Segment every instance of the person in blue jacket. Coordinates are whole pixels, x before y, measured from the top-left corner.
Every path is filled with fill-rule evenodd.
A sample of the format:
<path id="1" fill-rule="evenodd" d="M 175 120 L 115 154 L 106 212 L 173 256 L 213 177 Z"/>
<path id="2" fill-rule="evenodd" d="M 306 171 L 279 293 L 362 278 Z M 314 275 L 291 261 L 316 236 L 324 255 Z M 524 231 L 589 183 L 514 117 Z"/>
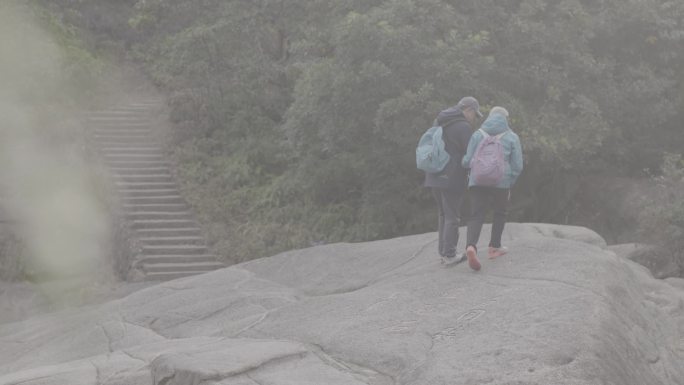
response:
<path id="1" fill-rule="evenodd" d="M 467 172 L 461 165 L 461 160 L 466 151 L 467 146 L 473 131 L 472 127 L 479 117 L 483 116 L 480 111 L 479 102 L 473 97 L 468 96 L 463 98 L 454 106 L 442 111 L 438 115 L 434 124 L 443 127 L 443 136 L 446 151 L 450 154 L 450 159 L 443 171 L 436 173 L 426 173 L 425 177 L 424 186 L 431 189 L 438 208 L 438 252 L 446 264 L 461 262 L 463 257 L 457 257 L 457 246 L 459 238 L 460 214 L 460 207 L 467 185 Z"/>
<path id="2" fill-rule="evenodd" d="M 507 216 L 507 208 L 510 197 L 510 190 L 523 170 L 523 158 L 521 145 L 519 137 L 510 128 L 508 124 L 508 111 L 502 107 L 494 107 L 478 131 L 474 132 L 469 141 L 466 153 L 462 160 L 462 167 L 469 169 L 471 161 L 478 146 L 485 136 L 479 131 L 482 130 L 492 137 L 503 133 L 500 139 L 504 152 L 505 168 L 504 176 L 498 184 L 492 187 L 476 185 L 474 179 L 470 178 L 468 185 L 471 208 L 471 215 L 467 227 L 467 239 L 466 254 L 470 267 L 475 270 L 480 270 L 480 264 L 477 258 L 477 245 L 486 213 L 490 207 L 493 211 L 493 219 L 488 254 L 491 259 L 507 254 L 507 248 L 501 245 L 501 240 Z"/>

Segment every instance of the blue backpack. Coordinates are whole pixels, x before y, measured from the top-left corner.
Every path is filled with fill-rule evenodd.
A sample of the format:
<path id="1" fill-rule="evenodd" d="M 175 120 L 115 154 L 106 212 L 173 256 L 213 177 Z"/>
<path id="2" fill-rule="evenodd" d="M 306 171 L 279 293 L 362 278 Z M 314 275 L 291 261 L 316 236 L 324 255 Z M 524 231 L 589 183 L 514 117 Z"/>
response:
<path id="1" fill-rule="evenodd" d="M 442 171 L 450 160 L 450 156 L 445 148 L 445 143 L 442 137 L 443 133 L 443 130 L 441 126 L 433 126 L 426 131 L 421 137 L 416 150 L 416 160 L 417 168 L 428 173 L 438 173 Z"/>

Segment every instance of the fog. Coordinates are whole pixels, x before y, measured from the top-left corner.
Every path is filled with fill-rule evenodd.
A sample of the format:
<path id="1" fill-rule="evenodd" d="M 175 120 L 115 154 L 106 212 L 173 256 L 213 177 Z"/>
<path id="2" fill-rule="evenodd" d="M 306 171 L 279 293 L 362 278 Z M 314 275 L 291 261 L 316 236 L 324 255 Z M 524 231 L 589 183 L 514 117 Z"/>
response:
<path id="1" fill-rule="evenodd" d="M 109 232 L 103 193 L 99 191 L 96 175 L 86 162 L 78 107 L 68 102 L 68 96 L 61 93 L 64 88 L 62 72 L 64 63 L 58 46 L 47 33 L 38 28 L 31 15 L 25 11 L 3 1 L 0 8 L 0 112 L 0 172 L 3 219 L 11 223 L 10 227 L 24 243 L 27 255 L 22 259 L 30 278 L 41 280 L 48 279 L 95 277 L 93 271 L 103 271 L 104 252 Z"/>

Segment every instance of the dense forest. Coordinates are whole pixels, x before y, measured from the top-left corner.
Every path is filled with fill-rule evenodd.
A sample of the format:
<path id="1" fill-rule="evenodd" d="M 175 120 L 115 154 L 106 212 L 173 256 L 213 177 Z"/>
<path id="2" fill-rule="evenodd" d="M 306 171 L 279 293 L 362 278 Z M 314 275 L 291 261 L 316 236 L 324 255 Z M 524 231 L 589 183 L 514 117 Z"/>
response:
<path id="1" fill-rule="evenodd" d="M 185 196 L 202 219 L 217 252 L 232 263 L 319 243 L 372 240 L 435 230 L 435 214 L 430 195 L 421 188 L 422 173 L 415 169 L 414 150 L 418 139 L 440 110 L 456 103 L 463 95 L 477 96 L 485 110 L 497 104 L 511 111 L 512 126 L 522 139 L 526 170 L 513 192 L 511 220 L 584 224 L 578 212 L 592 205 L 578 187 L 584 178 L 655 178 L 670 189 L 669 197 L 643 206 L 642 234 L 660 237 L 646 240 L 666 242 L 684 234 L 684 202 L 681 198 L 684 96 L 684 2 L 659 0 L 458 0 L 288 0 L 34 0 L 48 10 L 63 28 L 78 31 L 86 47 L 97 57 L 115 58 L 140 65 L 168 99 L 175 130 L 172 147 Z"/>

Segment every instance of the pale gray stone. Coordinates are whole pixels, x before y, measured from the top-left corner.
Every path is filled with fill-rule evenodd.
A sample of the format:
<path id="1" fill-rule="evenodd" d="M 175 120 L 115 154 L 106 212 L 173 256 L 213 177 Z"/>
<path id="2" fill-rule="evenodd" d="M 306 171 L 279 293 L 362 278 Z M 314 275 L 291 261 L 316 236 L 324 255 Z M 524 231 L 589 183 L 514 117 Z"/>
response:
<path id="1" fill-rule="evenodd" d="M 681 267 L 674 256 L 669 252 L 663 248 L 652 245 L 636 243 L 629 243 L 627 244 L 612 245 L 607 248 L 616 253 L 616 255 L 629 259 L 647 268 L 652 273 L 655 278 L 663 279 L 671 277 L 679 277 L 682 272 Z"/>
<path id="2" fill-rule="evenodd" d="M 25 322 L 0 325 L 0 384 L 191 384 L 216 385 L 301 384 L 418 384 L 422 385 L 511 384 L 560 384 L 681 385 L 684 374 L 684 290 L 672 283 L 654 279 L 648 270 L 607 250 L 604 241 L 591 230 L 577 227 L 507 223 L 503 241 L 510 253 L 494 260 L 481 255 L 482 271 L 474 272 L 465 264 L 443 267 L 436 252 L 436 234 L 432 233 L 357 244 L 333 244 L 292 251 L 201 275 L 162 283 L 106 304 L 35 317 Z M 486 250 L 489 228 L 485 226 L 479 249 Z"/>

